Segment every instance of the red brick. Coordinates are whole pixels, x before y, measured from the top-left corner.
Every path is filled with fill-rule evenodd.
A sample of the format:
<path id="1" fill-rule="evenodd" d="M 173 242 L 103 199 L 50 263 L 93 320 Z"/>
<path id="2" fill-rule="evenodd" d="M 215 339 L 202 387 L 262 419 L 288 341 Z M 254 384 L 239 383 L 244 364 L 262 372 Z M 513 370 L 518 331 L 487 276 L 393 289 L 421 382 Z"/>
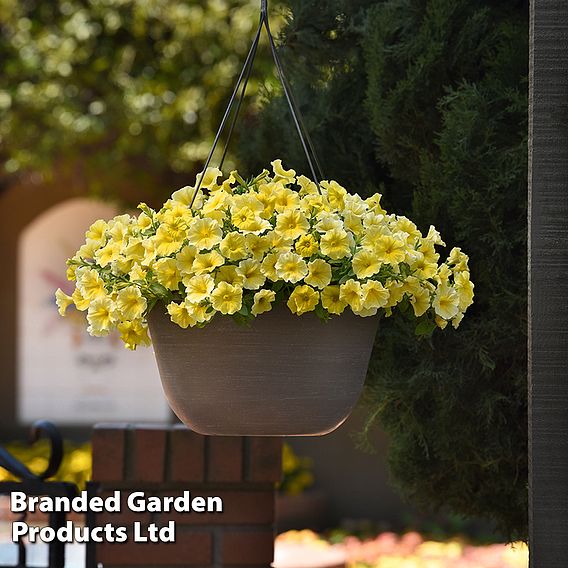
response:
<path id="1" fill-rule="evenodd" d="M 208 457 L 207 480 L 213 482 L 241 482 L 243 465 L 243 438 L 239 437 L 210 437 L 208 440 Z"/>
<path id="2" fill-rule="evenodd" d="M 248 477 L 250 481 L 259 482 L 277 482 L 281 480 L 282 474 L 282 440 L 279 438 L 258 437 L 248 439 L 249 447 L 249 458 Z"/>
<path id="3" fill-rule="evenodd" d="M 224 566 L 240 566 L 269 564 L 273 561 L 274 549 L 274 535 L 272 531 L 268 531 L 240 532 L 232 531 L 223 533 L 223 542 L 222 561 Z"/>
<path id="4" fill-rule="evenodd" d="M 170 477 L 172 482 L 200 482 L 204 480 L 205 456 L 205 437 L 195 433 L 183 426 L 175 425 L 170 434 Z"/>
<path id="5" fill-rule="evenodd" d="M 137 425 L 132 432 L 133 437 L 132 456 L 132 477 L 134 481 L 149 482 L 162 482 L 164 478 L 165 463 L 166 455 L 166 430 L 163 426 L 141 425 Z"/>
<path id="6" fill-rule="evenodd" d="M 124 474 L 125 433 L 128 426 L 125 424 L 97 424 L 94 428 L 92 440 L 92 455 L 93 459 L 92 474 L 93 481 L 100 482 L 122 481 Z"/>
<path id="7" fill-rule="evenodd" d="M 180 513 L 175 511 L 167 513 L 159 513 L 158 522 L 164 525 L 170 520 L 174 520 L 178 525 L 261 525 L 270 526 L 274 523 L 275 513 L 275 496 L 273 491 L 191 491 L 192 497 L 201 496 L 205 498 L 210 497 L 220 497 L 223 502 L 223 513 Z M 159 496 L 178 496 L 183 492 L 163 492 Z"/>
<path id="8" fill-rule="evenodd" d="M 207 566 L 212 564 L 213 556 L 212 535 L 205 532 L 181 532 L 177 530 L 175 543 L 136 543 L 130 539 L 124 543 L 103 543 L 97 546 L 97 562 L 101 562 L 106 566 Z"/>

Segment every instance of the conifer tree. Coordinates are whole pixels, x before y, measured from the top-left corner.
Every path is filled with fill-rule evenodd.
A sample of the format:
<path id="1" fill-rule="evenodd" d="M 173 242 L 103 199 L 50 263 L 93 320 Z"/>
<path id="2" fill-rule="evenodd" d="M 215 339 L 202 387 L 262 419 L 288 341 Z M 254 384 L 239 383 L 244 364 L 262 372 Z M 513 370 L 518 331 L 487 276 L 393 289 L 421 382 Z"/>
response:
<path id="1" fill-rule="evenodd" d="M 435 333 L 432 339 L 417 341 L 412 327 L 386 319 L 381 322 L 368 383 L 369 437 L 375 420 L 390 436 L 389 463 L 394 481 L 412 502 L 469 517 L 490 518 L 511 536 L 527 536 L 526 241 L 528 12 L 526 2 L 477 0 L 426 0 L 346 1 L 288 0 L 291 15 L 280 39 L 287 70 L 323 163 L 326 176 L 340 181 L 351 190 L 363 193 L 382 190 L 387 208 L 418 221 L 424 231 L 433 222 L 447 238 L 448 249 L 458 245 L 469 254 L 477 301 L 459 329 Z M 302 170 L 305 164 L 282 97 L 273 93 L 253 122 L 249 120 L 247 142 L 242 151 L 244 160 L 254 171 L 279 154 L 287 164 Z"/>

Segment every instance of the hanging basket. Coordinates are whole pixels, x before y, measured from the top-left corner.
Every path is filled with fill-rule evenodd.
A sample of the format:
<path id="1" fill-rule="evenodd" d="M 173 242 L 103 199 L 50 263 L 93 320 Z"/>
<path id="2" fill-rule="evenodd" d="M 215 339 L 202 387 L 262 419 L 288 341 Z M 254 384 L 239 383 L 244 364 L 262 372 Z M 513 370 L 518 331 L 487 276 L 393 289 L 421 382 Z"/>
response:
<path id="1" fill-rule="evenodd" d="M 154 309 L 149 317 L 150 331 L 164 391 L 171 408 L 184 423 L 197 432 L 208 435 L 287 436 L 323 435 L 332 431 L 344 422 L 357 402 L 363 387 L 379 317 L 363 318 L 348 313 L 324 323 L 313 314 L 295 316 L 284 306 L 279 306 L 257 319 L 249 326 L 243 326 L 226 317 L 217 317 L 202 329 L 183 329 L 173 324 L 163 307 Z"/>

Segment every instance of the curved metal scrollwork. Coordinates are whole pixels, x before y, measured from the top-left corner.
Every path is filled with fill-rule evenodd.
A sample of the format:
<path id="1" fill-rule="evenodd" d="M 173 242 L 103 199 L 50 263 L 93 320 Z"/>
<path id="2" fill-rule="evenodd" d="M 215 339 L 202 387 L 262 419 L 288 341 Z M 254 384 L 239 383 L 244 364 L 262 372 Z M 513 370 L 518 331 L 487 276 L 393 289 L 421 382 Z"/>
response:
<path id="1" fill-rule="evenodd" d="M 35 422 L 32 426 L 30 434 L 30 441 L 32 444 L 42 438 L 47 438 L 51 445 L 49 461 L 47 467 L 42 473 L 36 474 L 32 472 L 21 462 L 0 445 L 0 466 L 16 477 L 20 480 L 37 481 L 45 480 L 55 475 L 59 469 L 63 458 L 63 441 L 61 435 L 53 423 L 46 420 L 40 420 Z"/>

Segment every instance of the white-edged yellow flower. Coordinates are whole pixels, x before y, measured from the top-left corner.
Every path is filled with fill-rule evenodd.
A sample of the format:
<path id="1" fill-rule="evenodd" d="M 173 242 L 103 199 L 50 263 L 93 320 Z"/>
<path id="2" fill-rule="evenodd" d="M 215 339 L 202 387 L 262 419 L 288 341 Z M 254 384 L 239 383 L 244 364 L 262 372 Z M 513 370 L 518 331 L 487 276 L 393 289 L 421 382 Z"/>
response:
<path id="1" fill-rule="evenodd" d="M 312 256 L 318 252 L 318 243 L 314 236 L 310 234 L 307 234 L 300 237 L 296 242 L 294 247 L 297 253 L 303 257 L 308 258 Z"/>
<path id="2" fill-rule="evenodd" d="M 274 301 L 276 296 L 275 292 L 271 290 L 264 289 L 255 293 L 253 300 L 253 304 L 251 312 L 255 317 L 263 313 L 270 311 L 272 308 L 272 304 Z"/>
<path id="3" fill-rule="evenodd" d="M 458 294 L 454 288 L 445 283 L 439 285 L 436 291 L 433 303 L 432 304 L 437 315 L 446 320 L 450 320 L 458 314 L 459 310 L 459 298 Z"/>
<path id="4" fill-rule="evenodd" d="M 362 279 L 369 278 L 376 274 L 381 269 L 381 263 L 376 254 L 368 250 L 362 249 L 353 256 L 352 263 L 353 270 L 358 279 Z"/>
<path id="5" fill-rule="evenodd" d="M 365 310 L 371 310 L 385 307 L 387 305 L 390 294 L 388 290 L 384 287 L 382 283 L 373 280 L 369 280 L 361 286 L 362 302 L 362 308 Z"/>
<path id="6" fill-rule="evenodd" d="M 76 272 L 77 279 L 76 284 L 82 295 L 86 299 L 92 301 L 97 299 L 106 297 L 107 293 L 105 287 L 104 282 L 96 270 L 81 267 Z"/>
<path id="7" fill-rule="evenodd" d="M 293 240 L 305 234 L 309 229 L 309 222 L 305 215 L 301 211 L 293 209 L 288 209 L 278 215 L 276 221 L 275 232 L 283 236 L 284 238 Z"/>
<path id="8" fill-rule="evenodd" d="M 89 324 L 88 331 L 92 336 L 103 336 L 108 334 L 117 321 L 116 312 L 116 307 L 113 301 L 109 297 L 96 299 L 90 303 L 87 313 L 87 319 Z"/>
<path id="9" fill-rule="evenodd" d="M 332 273 L 331 266 L 325 261 L 321 259 L 316 259 L 308 264 L 309 273 L 305 278 L 306 283 L 316 288 L 322 289 L 326 287 L 330 284 L 332 277 Z"/>
<path id="10" fill-rule="evenodd" d="M 363 295 L 361 283 L 353 279 L 349 279 L 344 283 L 340 285 L 340 300 L 344 302 L 351 307 L 352 311 L 359 311 L 363 309 Z"/>
<path id="11" fill-rule="evenodd" d="M 214 250 L 208 253 L 203 253 L 196 255 L 192 268 L 194 273 L 198 275 L 211 272 L 224 264 L 224 257 L 216 251 Z"/>
<path id="12" fill-rule="evenodd" d="M 186 289 L 186 298 L 192 303 L 199 303 L 206 299 L 208 299 L 215 286 L 215 282 L 210 274 L 201 274 L 195 276 L 184 282 Z"/>
<path id="13" fill-rule="evenodd" d="M 138 320 L 133 321 L 123 321 L 118 324 L 117 328 L 120 334 L 120 337 L 127 349 L 135 350 L 138 345 L 142 345 L 147 346 L 151 343 L 149 338 L 147 325 Z"/>
<path id="14" fill-rule="evenodd" d="M 405 260 L 406 253 L 405 248 L 405 243 L 402 241 L 388 235 L 383 235 L 377 239 L 374 245 L 374 251 L 378 260 L 385 264 L 393 265 L 397 265 Z"/>
<path id="15" fill-rule="evenodd" d="M 233 265 L 224 265 L 217 269 L 215 273 L 215 283 L 225 282 L 234 286 L 242 287 L 244 282 L 244 278 L 243 274 L 239 271 L 237 266 Z"/>
<path id="16" fill-rule="evenodd" d="M 189 244 L 195 246 L 198 250 L 211 249 L 221 241 L 223 237 L 223 232 L 218 222 L 212 219 L 204 218 L 193 220 L 187 232 L 187 237 Z"/>
<path id="17" fill-rule="evenodd" d="M 246 243 L 244 235 L 236 231 L 228 233 L 222 240 L 219 247 L 222 255 L 231 261 L 238 261 L 244 259 L 247 255 Z"/>
<path id="18" fill-rule="evenodd" d="M 287 253 L 281 254 L 275 264 L 276 271 L 279 278 L 288 282 L 296 283 L 303 279 L 308 273 L 308 268 L 306 262 L 296 253 L 289 252 Z"/>
<path id="19" fill-rule="evenodd" d="M 128 286 L 117 293 L 116 305 L 122 319 L 132 321 L 141 318 L 147 307 L 147 300 L 143 296 L 138 286 Z"/>
<path id="20" fill-rule="evenodd" d="M 260 263 L 253 259 L 248 259 L 240 262 L 238 267 L 238 271 L 243 277 L 243 288 L 250 290 L 256 290 L 262 287 L 266 280 L 266 276 L 262 272 Z"/>
<path id="21" fill-rule="evenodd" d="M 169 315 L 172 322 L 176 324 L 181 328 L 186 329 L 191 326 L 193 327 L 197 322 L 193 316 L 190 312 L 188 308 L 188 304 L 185 302 L 178 303 L 172 302 L 167 306 L 167 310 Z"/>
<path id="22" fill-rule="evenodd" d="M 292 183 L 294 181 L 296 174 L 295 170 L 291 169 L 289 170 L 285 170 L 282 164 L 282 159 L 277 159 L 271 162 L 275 176 L 275 180 L 282 179 L 288 183 Z"/>
<path id="23" fill-rule="evenodd" d="M 239 311 L 242 306 L 242 296 L 243 292 L 242 288 L 231 285 L 225 282 L 220 282 L 211 295 L 211 301 L 214 309 L 223 314 L 231 315 Z"/>
<path id="24" fill-rule="evenodd" d="M 320 296 L 318 292 L 308 285 L 303 285 L 294 288 L 287 303 L 287 305 L 291 312 L 299 316 L 305 313 L 313 311 L 319 302 Z"/>
<path id="25" fill-rule="evenodd" d="M 263 260 L 261 264 L 261 270 L 264 275 L 270 280 L 274 282 L 278 281 L 280 278 L 276 268 L 276 264 L 279 260 L 280 256 L 278 253 L 271 253 L 266 256 Z"/>
<path id="26" fill-rule="evenodd" d="M 177 261 L 173 258 L 164 258 L 155 262 L 152 267 L 156 277 L 159 283 L 168 289 L 173 291 L 178 289 L 181 278 L 181 274 L 177 266 Z"/>
<path id="27" fill-rule="evenodd" d="M 342 229 L 333 229 L 323 235 L 320 241 L 320 249 L 323 254 L 334 260 L 336 260 L 344 258 L 350 254 L 350 243 L 347 232 Z"/>
<path id="28" fill-rule="evenodd" d="M 182 248 L 175 257 L 176 261 L 176 265 L 182 277 L 188 276 L 193 274 L 193 265 L 198 252 L 196 247 L 189 245 Z"/>
<path id="29" fill-rule="evenodd" d="M 69 306 L 73 304 L 73 298 L 62 291 L 61 288 L 58 288 L 55 293 L 56 303 L 58 307 L 59 314 L 62 316 L 66 316 L 66 311 Z"/>

